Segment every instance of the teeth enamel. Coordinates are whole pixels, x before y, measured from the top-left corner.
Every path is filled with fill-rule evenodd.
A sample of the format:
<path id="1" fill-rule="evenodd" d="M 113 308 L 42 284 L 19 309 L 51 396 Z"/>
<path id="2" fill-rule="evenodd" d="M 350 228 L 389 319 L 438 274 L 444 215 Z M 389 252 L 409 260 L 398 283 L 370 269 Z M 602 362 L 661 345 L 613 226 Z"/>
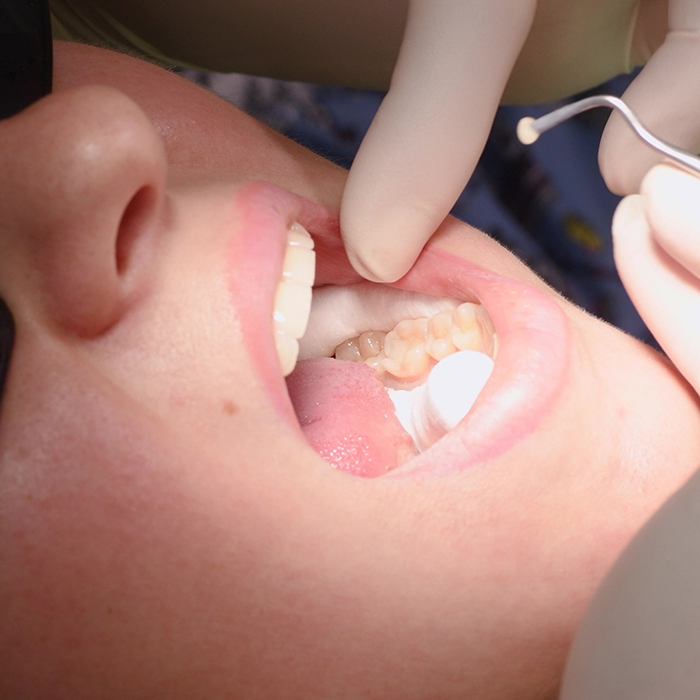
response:
<path id="1" fill-rule="evenodd" d="M 390 332 L 367 331 L 338 345 L 334 357 L 345 360 L 362 361 L 371 366 L 382 376 L 387 373 L 400 380 L 413 381 L 425 375 L 433 364 L 461 350 L 471 350 L 494 357 L 496 346 L 496 335 L 491 319 L 480 304 L 464 303 L 451 310 L 439 311 L 431 317 L 399 321 Z"/>
<path id="2" fill-rule="evenodd" d="M 287 243 L 291 246 L 299 246 L 313 251 L 314 245 L 313 240 L 309 234 L 303 226 L 297 222 L 293 222 L 287 232 Z"/>
<path id="3" fill-rule="evenodd" d="M 315 254 L 313 250 L 313 241 L 308 233 L 301 225 L 295 223 L 287 230 L 287 247 L 283 264 L 282 277 L 277 289 L 273 317 L 273 327 L 277 351 L 284 376 L 290 374 L 295 367 L 299 351 L 298 339 L 302 337 L 307 327 L 311 306 L 313 285 L 315 270 Z"/>
<path id="4" fill-rule="evenodd" d="M 453 314 L 452 341 L 458 350 L 472 350 L 492 355 L 494 350 L 493 339 L 494 329 L 491 321 L 481 305 L 463 304 L 457 308 Z"/>
<path id="5" fill-rule="evenodd" d="M 385 359 L 384 366 L 387 372 L 400 379 L 415 379 L 428 371 L 430 360 L 426 348 L 426 340 L 428 328 L 428 319 L 403 320 L 391 331 L 386 336 L 384 346 Z"/>
<path id="6" fill-rule="evenodd" d="M 434 359 L 438 361 L 455 352 L 456 347 L 452 339 L 452 329 L 453 325 L 452 318 L 454 312 L 445 311 L 437 314 L 429 320 L 426 341 L 426 348 L 429 355 Z"/>
<path id="7" fill-rule="evenodd" d="M 274 326 L 276 331 L 283 331 L 296 339 L 301 338 L 305 331 L 311 306 L 312 291 L 310 286 L 286 280 L 281 282 L 278 286 L 275 302 L 274 317 Z"/>
<path id="8" fill-rule="evenodd" d="M 299 350 L 298 340 L 289 335 L 283 331 L 275 331 L 275 343 L 282 370 L 283 376 L 287 376 L 293 371 L 296 364 Z"/>
<path id="9" fill-rule="evenodd" d="M 290 281 L 311 287 L 314 281 L 315 267 L 315 253 L 313 249 L 313 241 L 310 236 L 300 225 L 295 223 L 288 233 L 287 247 L 283 264 L 282 278 L 286 281 Z"/>
<path id="10" fill-rule="evenodd" d="M 384 346 L 385 338 L 387 334 L 381 331 L 366 331 L 359 336 L 359 351 L 362 358 L 364 360 L 377 356 L 382 350 Z"/>

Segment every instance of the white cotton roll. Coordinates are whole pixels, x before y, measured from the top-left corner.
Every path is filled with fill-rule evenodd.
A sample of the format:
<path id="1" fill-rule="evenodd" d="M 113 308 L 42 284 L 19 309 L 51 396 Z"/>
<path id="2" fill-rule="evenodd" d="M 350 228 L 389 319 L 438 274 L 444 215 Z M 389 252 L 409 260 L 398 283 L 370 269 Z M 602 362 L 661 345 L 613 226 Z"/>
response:
<path id="1" fill-rule="evenodd" d="M 490 376 L 494 365 L 493 360 L 486 354 L 468 350 L 463 350 L 448 356 L 437 363 L 430 373 L 427 382 L 413 392 L 411 416 L 411 433 L 419 450 L 425 450 L 451 430 L 467 415 Z"/>

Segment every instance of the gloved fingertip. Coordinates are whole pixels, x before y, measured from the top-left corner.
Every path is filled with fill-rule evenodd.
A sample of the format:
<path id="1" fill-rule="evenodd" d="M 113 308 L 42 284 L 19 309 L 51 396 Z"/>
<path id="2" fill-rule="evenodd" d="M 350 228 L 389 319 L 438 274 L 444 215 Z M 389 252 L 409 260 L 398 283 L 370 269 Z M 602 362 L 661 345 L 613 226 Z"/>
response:
<path id="1" fill-rule="evenodd" d="M 700 276 L 700 221 L 697 215 L 697 203 L 700 199 L 700 177 L 673 165 L 664 164 L 655 167 L 647 175 L 642 184 L 642 197 L 644 210 L 656 242 L 667 253 L 681 265 L 696 276 Z"/>
<path id="2" fill-rule="evenodd" d="M 406 258 L 404 249 L 399 256 L 394 246 L 387 246 L 381 243 L 374 244 L 371 250 L 360 250 L 346 243 L 346 253 L 353 268 L 366 280 L 379 283 L 392 283 L 404 276 L 409 270 L 420 251 L 416 251 L 415 256 Z"/>
<path id="3" fill-rule="evenodd" d="M 646 173 L 641 186 L 641 192 L 647 196 L 652 195 L 656 192 L 663 193 L 665 197 L 677 194 L 693 193 L 694 196 L 700 188 L 700 178 L 687 171 L 680 165 L 667 161 L 654 166 Z"/>
<path id="4" fill-rule="evenodd" d="M 341 233 L 349 261 L 355 270 L 367 280 L 384 283 L 395 282 L 409 271 L 419 256 L 423 247 L 444 217 L 429 208 L 416 205 L 418 198 L 398 201 L 390 196 L 368 207 L 368 200 L 360 200 L 344 197 L 341 207 L 340 221 Z"/>
<path id="5" fill-rule="evenodd" d="M 647 227 L 647 223 L 641 195 L 628 195 L 622 199 L 615 210 L 612 222 L 612 231 L 614 244 L 617 246 L 627 240 L 634 237 Z"/>
<path id="6" fill-rule="evenodd" d="M 648 266 L 650 257 L 654 257 L 649 224 L 644 211 L 643 201 L 641 195 L 628 195 L 619 203 L 614 215 L 612 223 L 613 255 L 618 273 L 629 294 L 632 289 L 643 283 L 644 271 Z"/>
<path id="7" fill-rule="evenodd" d="M 686 171 L 680 166 L 669 163 L 662 163 L 649 170 L 641 184 L 641 192 L 644 197 L 649 212 L 658 210 L 662 213 L 667 212 L 677 215 L 679 207 L 682 212 L 688 211 L 689 217 L 688 224 L 692 225 L 697 223 L 696 208 L 698 199 L 700 195 L 700 178 L 697 174 Z"/>

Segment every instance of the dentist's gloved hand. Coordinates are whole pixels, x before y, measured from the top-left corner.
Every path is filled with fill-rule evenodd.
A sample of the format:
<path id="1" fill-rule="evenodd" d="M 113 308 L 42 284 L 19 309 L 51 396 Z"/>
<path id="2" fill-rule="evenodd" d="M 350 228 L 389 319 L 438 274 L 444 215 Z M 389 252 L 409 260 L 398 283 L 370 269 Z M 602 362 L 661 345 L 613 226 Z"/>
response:
<path id="1" fill-rule="evenodd" d="M 409 15 L 401 49 L 388 92 L 353 164 L 342 202 L 341 228 L 351 263 L 365 277 L 379 281 L 395 281 L 409 270 L 426 242 L 450 210 L 471 175 L 485 143 L 501 96 L 533 101 L 568 94 L 596 84 L 638 63 L 649 62 L 624 96 L 646 126 L 664 139 L 696 152 L 700 147 L 700 0 L 611 0 L 583 3 L 566 0 L 409 0 Z M 640 144 L 618 115 L 612 116 L 599 151 L 601 168 L 610 189 L 621 194 L 635 192 L 643 175 L 659 157 Z"/>
<path id="2" fill-rule="evenodd" d="M 575 637 L 559 700 L 694 700 L 700 696 L 700 666 L 697 659 L 700 646 L 700 471 L 696 472 L 660 509 L 626 548 L 598 590 Z M 640 195 L 627 196 L 619 205 L 613 223 L 614 253 L 620 275 L 636 307 L 667 354 L 698 393 L 700 387 L 700 178 L 670 165 L 656 165 L 643 179 Z M 646 467 L 654 469 L 653 459 Z"/>

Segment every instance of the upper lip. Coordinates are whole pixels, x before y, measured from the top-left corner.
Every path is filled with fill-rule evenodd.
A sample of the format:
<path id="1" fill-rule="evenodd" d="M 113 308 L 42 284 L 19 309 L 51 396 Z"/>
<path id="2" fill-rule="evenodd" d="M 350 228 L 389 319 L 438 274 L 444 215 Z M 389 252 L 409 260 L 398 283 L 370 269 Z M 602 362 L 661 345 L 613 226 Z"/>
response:
<path id="1" fill-rule="evenodd" d="M 566 314 L 552 295 L 533 285 L 502 276 L 428 244 L 412 270 L 393 286 L 437 296 L 467 300 L 477 298 L 490 314 L 499 339 L 498 352 L 493 373 L 473 408 L 457 428 L 428 450 L 388 475 L 414 473 L 448 473 L 463 469 L 501 454 L 534 430 L 555 405 L 566 383 L 571 349 L 570 328 Z M 242 225 L 232 242 L 235 272 L 229 281 L 241 321 L 242 336 L 260 377 L 280 416 L 291 425 L 297 425 L 280 371 L 271 335 L 271 321 L 275 290 L 279 281 L 287 228 L 296 219 L 315 239 L 317 254 L 317 283 L 348 284 L 359 280 L 346 258 L 341 244 L 337 215 L 324 207 L 272 185 L 255 183 L 243 188 L 236 196 Z M 252 304 L 250 290 L 257 290 Z"/>

